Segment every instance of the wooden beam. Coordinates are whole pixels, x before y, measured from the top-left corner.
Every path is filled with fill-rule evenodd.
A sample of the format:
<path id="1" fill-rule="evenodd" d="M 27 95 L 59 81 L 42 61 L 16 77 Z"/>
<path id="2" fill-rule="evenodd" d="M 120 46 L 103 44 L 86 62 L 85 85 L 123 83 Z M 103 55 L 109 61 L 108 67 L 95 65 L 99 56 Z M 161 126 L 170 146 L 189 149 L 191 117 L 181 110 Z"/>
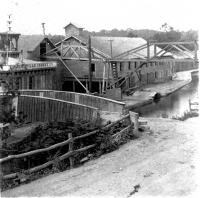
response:
<path id="1" fill-rule="evenodd" d="M 71 57 L 74 53 L 77 57 L 78 58 L 80 58 L 76 52 L 73 48 L 72 46 L 71 48 L 73 52 L 72 54 L 71 52 Z M 76 49 L 77 51 L 77 48 Z"/>
<path id="2" fill-rule="evenodd" d="M 170 48 L 160 55 L 161 56 L 157 58 L 160 59 L 161 59 L 162 55 L 163 56 L 170 51 L 173 47 L 172 45 Z"/>
<path id="3" fill-rule="evenodd" d="M 188 42 L 156 42 L 150 41 L 151 44 L 156 45 L 172 45 L 175 44 L 173 45 L 182 44 L 194 44 L 194 41 Z"/>
<path id="4" fill-rule="evenodd" d="M 157 47 L 158 46 L 154 45 L 154 57 L 156 55 L 157 51 Z"/>
<path id="5" fill-rule="evenodd" d="M 148 40 L 147 42 L 147 64 L 148 64 L 150 57 L 150 45 Z"/>
<path id="6" fill-rule="evenodd" d="M 156 52 L 156 56 L 155 54 L 151 59 L 155 58 L 157 56 L 166 49 L 168 49 L 166 48 L 170 46 L 168 45 L 166 46 L 157 53 Z"/>
<path id="7" fill-rule="evenodd" d="M 104 91 L 105 87 L 105 76 L 106 70 L 105 72 L 106 68 L 106 63 L 104 62 L 103 75 L 103 79 L 102 90 L 102 94 L 104 94 L 105 90 Z"/>
<path id="8" fill-rule="evenodd" d="M 92 73 L 91 58 L 91 37 L 89 36 L 88 44 L 89 44 L 88 48 L 88 52 L 89 66 L 89 90 L 91 94 L 92 92 Z"/>
<path id="9" fill-rule="evenodd" d="M 146 48 L 147 46 L 147 44 L 143 44 L 145 45 L 142 45 L 133 49 L 127 51 L 123 53 L 118 55 L 111 58 L 113 61 L 117 58 L 119 58 L 119 57 L 127 55 L 131 53 L 137 52 L 141 50 Z M 111 61 L 110 58 L 109 61 Z"/>
<path id="10" fill-rule="evenodd" d="M 189 50 L 185 47 L 181 45 L 178 45 L 178 46 L 188 52 L 192 55 L 193 55 L 194 57 L 195 53 Z"/>
<path id="11" fill-rule="evenodd" d="M 172 46 L 181 52 L 182 52 L 187 56 L 190 58 L 192 58 L 186 53 L 184 52 L 186 51 L 184 51 L 175 45 L 172 45 Z"/>
<path id="12" fill-rule="evenodd" d="M 80 84 L 86 91 L 86 93 L 89 93 L 89 89 L 88 91 L 85 86 L 84 86 L 76 76 L 69 68 L 59 55 L 56 53 L 55 53 L 60 61 L 61 61 L 68 70 L 72 75 Z"/>

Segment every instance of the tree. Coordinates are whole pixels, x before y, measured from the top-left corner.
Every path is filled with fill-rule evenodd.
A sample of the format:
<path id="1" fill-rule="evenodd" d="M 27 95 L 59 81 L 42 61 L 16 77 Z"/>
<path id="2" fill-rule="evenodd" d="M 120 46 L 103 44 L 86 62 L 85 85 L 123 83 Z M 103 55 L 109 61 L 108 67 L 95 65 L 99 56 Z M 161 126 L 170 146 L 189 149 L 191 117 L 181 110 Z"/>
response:
<path id="1" fill-rule="evenodd" d="M 136 37 L 134 38 L 139 37 L 137 35 L 132 32 L 129 32 L 127 36 L 128 37 L 132 37 L 130 38 Z"/>
<path id="2" fill-rule="evenodd" d="M 161 32 L 159 32 L 153 35 L 153 40 L 155 40 L 159 42 L 173 42 L 180 41 L 181 39 L 181 32 L 180 32 L 177 30 L 176 30 L 172 27 L 166 23 L 164 23 L 161 27 L 161 29 L 160 27 Z"/>

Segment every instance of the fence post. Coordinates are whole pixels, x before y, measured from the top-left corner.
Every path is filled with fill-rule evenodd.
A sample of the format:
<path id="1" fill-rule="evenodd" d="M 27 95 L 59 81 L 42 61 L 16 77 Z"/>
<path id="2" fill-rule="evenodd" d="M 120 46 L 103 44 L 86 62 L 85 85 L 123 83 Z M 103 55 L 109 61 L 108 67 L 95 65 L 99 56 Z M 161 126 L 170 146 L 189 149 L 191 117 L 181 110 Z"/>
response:
<path id="1" fill-rule="evenodd" d="M 139 114 L 137 113 L 135 113 L 134 116 L 134 132 L 138 133 L 139 131 L 139 120 L 138 122 L 139 118 Z"/>
<path id="2" fill-rule="evenodd" d="M 69 161 L 70 159 L 70 168 L 73 168 L 74 166 L 74 160 L 73 156 L 70 156 Z M 73 150 L 73 141 L 69 143 L 69 152 L 72 152 Z M 72 140 L 71 139 L 73 140 L 72 133 L 68 133 L 68 139 Z"/>
<path id="3" fill-rule="evenodd" d="M 191 113 L 191 99 L 189 99 L 189 110 Z"/>
<path id="4" fill-rule="evenodd" d="M 126 125 L 128 126 L 132 125 L 131 126 L 129 130 L 129 132 L 133 133 L 132 122 L 129 110 L 128 109 L 124 109 L 126 110 L 123 110 L 123 114 L 125 115 L 129 114 L 129 117 L 124 120 Z"/>

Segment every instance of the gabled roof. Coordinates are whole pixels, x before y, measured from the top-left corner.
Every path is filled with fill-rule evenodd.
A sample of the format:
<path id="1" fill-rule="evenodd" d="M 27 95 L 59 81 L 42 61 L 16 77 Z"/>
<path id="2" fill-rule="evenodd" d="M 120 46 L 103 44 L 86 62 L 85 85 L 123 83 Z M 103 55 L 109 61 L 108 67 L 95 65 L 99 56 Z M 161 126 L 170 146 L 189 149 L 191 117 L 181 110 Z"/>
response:
<path id="1" fill-rule="evenodd" d="M 112 40 L 112 55 L 113 57 L 122 53 L 126 52 L 135 48 L 143 45 L 147 43 L 147 41 L 142 38 L 138 37 L 137 38 L 123 37 L 107 37 L 95 36 L 91 36 L 91 43 L 92 47 L 96 49 L 109 56 L 111 55 L 111 47 L 110 40 Z M 63 39 L 62 42 L 64 42 L 72 38 L 76 40 L 82 44 L 85 45 L 88 43 L 88 38 L 85 38 L 81 36 L 70 36 L 70 37 Z M 145 58 L 147 55 L 147 49 L 143 49 L 143 50 L 137 52 L 138 56 L 137 56 L 133 54 L 128 55 L 125 57 L 122 58 L 126 59 L 131 59 L 140 57 L 140 56 Z M 151 58 L 154 54 L 154 48 L 152 45 L 150 48 L 150 56 Z M 157 52 L 161 50 L 161 49 L 162 48 L 156 47 Z M 59 46 L 61 42 L 59 42 L 54 45 Z M 167 52 L 166 56 L 168 54 Z"/>
<path id="2" fill-rule="evenodd" d="M 93 47 L 99 50 L 108 55 L 111 55 L 111 45 L 109 40 L 112 40 L 112 55 L 113 57 L 143 45 L 147 43 L 147 41 L 142 38 L 138 37 L 134 38 L 124 37 L 105 37 L 93 36 L 91 37 L 91 41 L 92 47 Z M 147 50 L 146 48 L 137 52 L 136 52 L 139 56 L 146 57 L 147 55 Z M 124 57 L 122 58 L 126 59 L 130 59 L 137 58 L 139 57 L 134 55 L 135 54 L 131 54 Z M 154 55 L 154 48 L 152 45 L 150 48 L 150 57 Z M 159 47 L 155 47 L 157 48 L 157 52 L 161 50 Z"/>
<path id="3" fill-rule="evenodd" d="M 70 22 L 69 24 L 64 27 L 64 29 L 70 25 L 72 25 L 79 29 L 83 29 L 85 28 L 76 23 Z"/>
<path id="4" fill-rule="evenodd" d="M 32 51 L 45 39 L 46 39 L 54 48 L 55 46 L 51 40 L 47 37 L 46 37 L 43 35 L 21 35 L 19 39 L 18 45 L 18 49 L 19 51 L 23 50 L 23 55 L 25 59 L 27 56 L 27 52 Z"/>
<path id="5" fill-rule="evenodd" d="M 19 50 L 28 51 L 32 51 L 45 39 L 47 39 L 54 47 L 54 45 L 51 40 L 47 37 L 46 37 L 43 35 L 21 35 L 19 39 L 18 46 L 19 46 Z"/>
<path id="6" fill-rule="evenodd" d="M 61 44 L 61 42 L 65 42 L 71 38 L 73 38 L 82 44 L 86 45 L 88 39 L 85 38 L 77 35 L 75 36 L 71 35 L 73 36 L 70 36 L 66 38 L 65 38 L 59 42 L 54 45 L 57 46 Z"/>

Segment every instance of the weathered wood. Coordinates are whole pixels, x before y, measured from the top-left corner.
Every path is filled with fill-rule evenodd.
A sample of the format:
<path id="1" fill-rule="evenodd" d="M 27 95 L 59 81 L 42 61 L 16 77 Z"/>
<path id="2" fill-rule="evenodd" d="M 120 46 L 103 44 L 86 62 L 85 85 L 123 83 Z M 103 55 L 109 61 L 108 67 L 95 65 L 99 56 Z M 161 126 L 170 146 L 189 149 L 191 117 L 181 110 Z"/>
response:
<path id="1" fill-rule="evenodd" d="M 116 124 L 120 122 L 129 117 L 129 115 L 125 115 L 125 116 L 114 122 L 106 126 L 105 129 L 109 129 L 110 128 Z"/>
<path id="2" fill-rule="evenodd" d="M 73 139 L 69 139 L 60 143 L 58 143 L 47 148 L 39 149 L 32 151 L 21 154 L 15 155 L 10 155 L 4 158 L 0 159 L 0 163 L 14 159 L 21 158 L 33 155 L 39 153 L 49 151 L 56 148 L 69 144 L 72 140 Z"/>
<path id="3" fill-rule="evenodd" d="M 132 124 L 123 129 L 119 132 L 111 136 L 114 137 L 115 137 L 125 132 L 126 131 L 131 129 L 132 125 Z"/>
<path id="4" fill-rule="evenodd" d="M 68 133 L 68 139 L 72 141 L 69 142 L 69 152 L 73 152 L 73 140 L 72 133 Z M 73 156 L 70 156 L 69 161 L 70 159 L 70 168 L 73 168 L 74 166 L 74 160 Z"/>
<path id="5" fill-rule="evenodd" d="M 138 123 L 139 118 L 139 114 L 138 113 L 134 113 L 134 131 L 137 132 L 138 132 L 139 126 L 139 121 Z"/>
<path id="6" fill-rule="evenodd" d="M 98 119 L 97 108 L 84 105 L 70 102 L 57 99 L 42 97 L 20 95 L 18 101 L 18 112 L 23 111 L 28 117 L 27 116 L 28 121 L 51 121 L 62 120 L 66 118 L 71 118 L 75 119 L 80 117 L 81 115 L 85 118 L 83 119 Z M 61 113 L 61 107 L 60 103 L 68 103 L 68 111 L 70 112 L 66 112 L 64 117 L 60 115 Z M 85 107 L 87 110 L 87 114 L 84 114 L 85 110 L 84 111 Z"/>
<path id="7" fill-rule="evenodd" d="M 43 93 L 44 97 L 53 98 L 67 101 L 71 102 L 75 102 L 80 104 L 92 106 L 96 108 L 99 108 L 99 110 L 107 110 L 115 112 L 121 112 L 125 105 L 125 103 L 110 99 L 97 96 L 79 93 L 70 92 L 58 91 L 40 90 L 20 90 L 21 95 L 39 95 L 36 93 Z M 112 107 L 112 109 L 108 109 L 111 107 Z M 75 99 L 76 97 L 76 101 Z M 79 101 L 78 99 L 79 97 Z"/>
<path id="8" fill-rule="evenodd" d="M 95 130 L 95 131 L 90 132 L 86 134 L 79 136 L 73 138 L 74 141 L 80 139 L 90 136 L 99 132 L 99 130 Z"/>
<path id="9" fill-rule="evenodd" d="M 63 160 L 68 158 L 73 155 L 78 154 L 76 153 L 82 152 L 94 147 L 96 145 L 94 144 L 92 145 L 90 145 L 80 149 L 74 150 L 76 151 L 69 152 L 57 158 L 60 160 Z M 53 164 L 54 162 L 54 160 L 52 160 L 42 165 L 40 165 L 38 166 L 25 171 L 27 173 L 32 173 L 45 168 Z M 4 175 L 2 178 L 3 180 L 10 179 L 17 177 L 17 173 L 12 173 L 14 174 Z"/>

